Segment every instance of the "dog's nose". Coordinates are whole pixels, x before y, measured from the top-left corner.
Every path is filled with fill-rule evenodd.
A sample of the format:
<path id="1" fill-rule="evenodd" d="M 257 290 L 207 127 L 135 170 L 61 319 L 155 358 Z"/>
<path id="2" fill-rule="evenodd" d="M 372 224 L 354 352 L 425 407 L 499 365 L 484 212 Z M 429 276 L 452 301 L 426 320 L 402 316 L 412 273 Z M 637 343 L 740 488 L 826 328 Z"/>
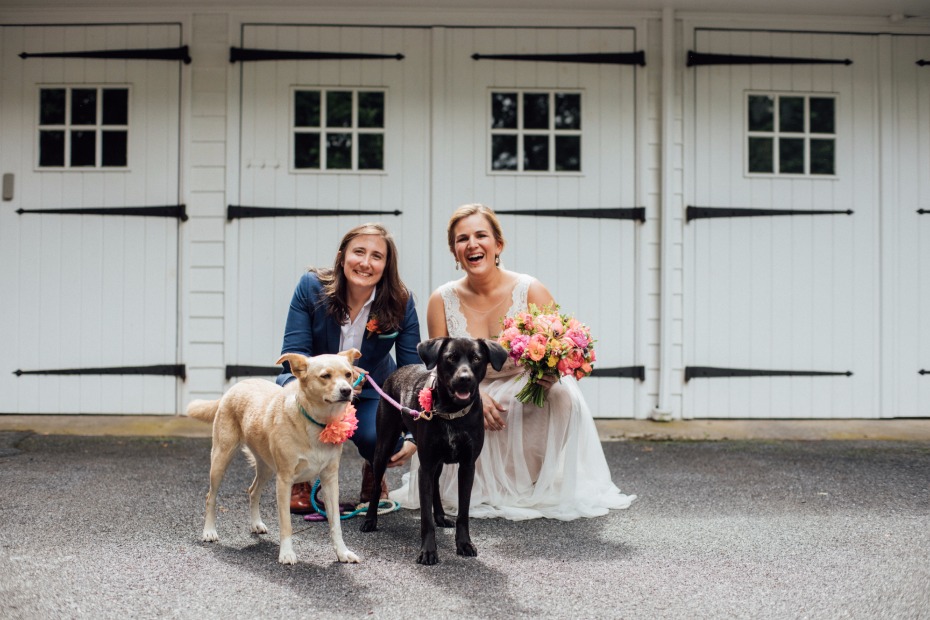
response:
<path id="1" fill-rule="evenodd" d="M 339 393 L 342 398 L 349 398 L 352 393 L 352 388 L 348 386 L 343 386 L 339 388 Z"/>

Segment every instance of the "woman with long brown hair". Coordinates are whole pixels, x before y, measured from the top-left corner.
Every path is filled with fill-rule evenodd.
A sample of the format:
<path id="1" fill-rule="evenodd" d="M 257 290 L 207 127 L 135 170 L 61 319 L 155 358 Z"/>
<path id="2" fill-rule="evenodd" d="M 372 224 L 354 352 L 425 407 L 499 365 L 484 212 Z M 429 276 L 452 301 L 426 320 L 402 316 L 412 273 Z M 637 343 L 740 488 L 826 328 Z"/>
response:
<path id="1" fill-rule="evenodd" d="M 355 227 L 342 238 L 332 268 L 311 268 L 298 282 L 289 308 L 281 353 L 300 353 L 308 356 L 338 352 L 355 347 L 363 353 L 357 364 L 380 385 L 398 366 L 421 362 L 415 348 L 420 341 L 420 329 L 413 296 L 399 276 L 396 244 L 392 236 L 382 225 L 369 223 Z M 373 456 L 376 436 L 375 419 L 379 396 L 370 385 L 364 383 L 356 403 L 358 426 L 352 439 L 365 461 L 360 502 L 370 501 L 365 495 L 370 487 L 370 463 Z M 292 487 L 291 511 L 297 513 L 312 512 L 309 484 L 303 483 Z M 404 442 L 398 437 L 398 447 L 391 465 L 400 465 L 408 459 L 415 449 L 410 437 Z M 276 383 L 282 386 L 295 379 L 286 361 Z M 396 362 L 389 354 L 395 349 Z"/>

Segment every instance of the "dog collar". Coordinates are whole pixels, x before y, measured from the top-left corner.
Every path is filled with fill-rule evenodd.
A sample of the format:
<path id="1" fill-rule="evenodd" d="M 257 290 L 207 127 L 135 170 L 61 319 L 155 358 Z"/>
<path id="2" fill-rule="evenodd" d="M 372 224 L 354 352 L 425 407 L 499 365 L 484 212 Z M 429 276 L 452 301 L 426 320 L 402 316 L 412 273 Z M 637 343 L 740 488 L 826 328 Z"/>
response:
<path id="1" fill-rule="evenodd" d="M 300 413 L 309 421 L 315 425 L 323 429 L 320 433 L 319 438 L 321 442 L 340 445 L 353 436 L 358 426 L 358 421 L 355 414 L 356 410 L 352 404 L 348 403 L 345 411 L 343 415 L 327 424 L 324 424 L 314 419 L 306 410 L 299 401 L 299 398 L 295 396 L 295 402 L 297 403 Z"/>
<path id="2" fill-rule="evenodd" d="M 312 418 L 299 401 L 299 399 L 295 397 L 295 400 L 298 405 L 299 410 L 302 415 L 308 420 L 321 428 L 326 428 L 326 425 Z"/>

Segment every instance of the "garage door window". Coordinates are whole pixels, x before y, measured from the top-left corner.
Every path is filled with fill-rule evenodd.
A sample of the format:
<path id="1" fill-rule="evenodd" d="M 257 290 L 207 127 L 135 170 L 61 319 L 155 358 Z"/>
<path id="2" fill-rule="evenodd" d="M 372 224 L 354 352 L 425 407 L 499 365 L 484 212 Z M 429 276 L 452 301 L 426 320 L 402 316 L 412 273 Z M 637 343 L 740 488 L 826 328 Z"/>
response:
<path id="1" fill-rule="evenodd" d="M 581 92 L 543 91 L 512 91 L 508 92 L 494 91 L 490 95 L 490 167 L 492 172 L 556 173 L 581 171 Z"/>
<path id="2" fill-rule="evenodd" d="M 826 176 L 835 175 L 836 140 L 835 127 L 835 97 L 831 95 L 768 94 L 750 93 L 747 99 L 747 172 L 752 175 L 801 176 Z"/>
<path id="3" fill-rule="evenodd" d="M 295 89 L 293 100 L 293 152 L 292 171 L 384 171 L 385 117 L 385 91 L 335 89 Z"/>
<path id="4" fill-rule="evenodd" d="M 82 86 L 78 87 L 42 87 L 39 93 L 38 167 L 56 169 L 125 168 L 128 162 L 129 88 L 95 87 Z"/>

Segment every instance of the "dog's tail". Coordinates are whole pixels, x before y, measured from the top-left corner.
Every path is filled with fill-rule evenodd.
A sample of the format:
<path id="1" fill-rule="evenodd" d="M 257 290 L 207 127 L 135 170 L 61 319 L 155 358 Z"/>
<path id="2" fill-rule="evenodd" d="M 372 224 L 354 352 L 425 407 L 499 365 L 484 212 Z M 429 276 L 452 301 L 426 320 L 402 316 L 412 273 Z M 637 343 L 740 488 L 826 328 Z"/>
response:
<path id="1" fill-rule="evenodd" d="M 187 406 L 187 416 L 202 421 L 212 423 L 215 417 L 219 407 L 220 400 L 194 400 Z"/>

